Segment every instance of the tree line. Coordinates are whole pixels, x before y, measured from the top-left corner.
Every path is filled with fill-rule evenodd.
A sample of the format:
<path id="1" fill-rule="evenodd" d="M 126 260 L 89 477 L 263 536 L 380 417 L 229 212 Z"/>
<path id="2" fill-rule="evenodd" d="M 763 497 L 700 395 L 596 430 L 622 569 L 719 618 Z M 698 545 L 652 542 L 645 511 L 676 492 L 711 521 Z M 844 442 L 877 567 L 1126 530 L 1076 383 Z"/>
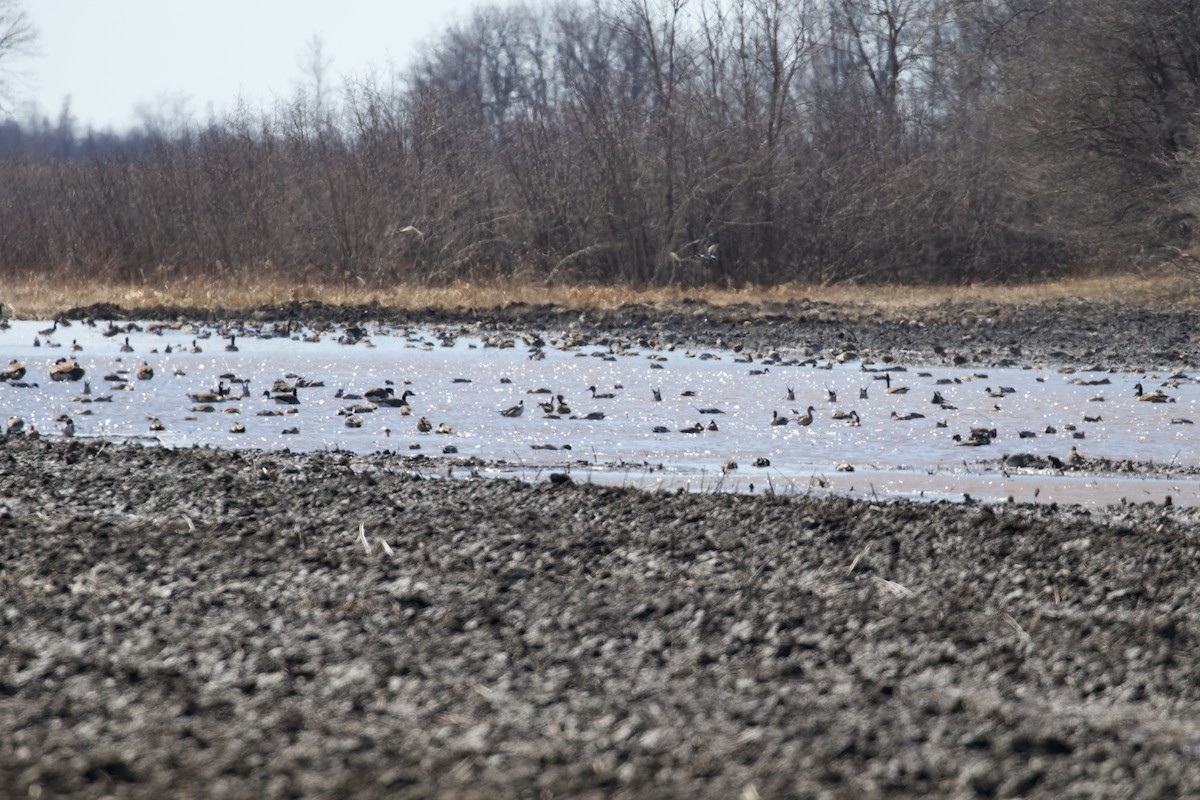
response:
<path id="1" fill-rule="evenodd" d="M 1200 204 L 1200 0 L 561 0 L 539 4 L 480 7 L 395 73 L 331 87 L 316 51 L 308 88 L 266 112 L 244 109 L 208 121 L 158 120 L 126 135 L 77 133 L 69 121 L 0 124 L 0 271 L 10 276 L 63 269 L 111 280 L 144 280 L 166 268 L 194 275 L 272 273 L 293 278 L 378 285 L 500 278 L 536 282 L 626 282 L 638 285 L 738 285 L 786 282 L 948 282 L 1016 280 L 1166 260 L 1191 264 Z"/>

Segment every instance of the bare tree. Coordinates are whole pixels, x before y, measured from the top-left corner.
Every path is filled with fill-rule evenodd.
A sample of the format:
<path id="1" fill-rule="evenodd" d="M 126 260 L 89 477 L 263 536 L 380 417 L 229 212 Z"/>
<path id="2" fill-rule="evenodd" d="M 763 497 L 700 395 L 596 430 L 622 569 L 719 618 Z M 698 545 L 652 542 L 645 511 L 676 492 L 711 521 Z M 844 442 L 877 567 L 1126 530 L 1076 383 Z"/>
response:
<path id="1" fill-rule="evenodd" d="M 12 62 L 18 57 L 32 53 L 38 37 L 37 32 L 29 20 L 19 0 L 0 0 L 0 109 L 5 108 L 5 103 L 11 100 L 21 73 L 15 69 Z"/>

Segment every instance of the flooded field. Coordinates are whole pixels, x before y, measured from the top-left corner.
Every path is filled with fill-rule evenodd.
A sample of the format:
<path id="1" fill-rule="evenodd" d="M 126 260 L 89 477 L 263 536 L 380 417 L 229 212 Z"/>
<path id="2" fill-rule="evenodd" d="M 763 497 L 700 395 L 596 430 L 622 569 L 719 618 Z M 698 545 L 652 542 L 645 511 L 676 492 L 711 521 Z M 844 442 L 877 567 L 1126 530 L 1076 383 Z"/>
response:
<path id="1" fill-rule="evenodd" d="M 852 352 L 839 359 L 786 350 L 769 353 L 617 346 L 555 330 L 508 337 L 459 328 L 225 329 L 144 322 L 119 326 L 17 321 L 0 333 L 0 368 L 16 360 L 26 372 L 0 383 L 0 418 L 50 436 L 102 437 L 168 446 L 393 452 L 415 470 L 435 476 L 454 471 L 537 479 L 566 470 L 577 480 L 703 491 L 835 492 L 863 496 L 1067 503 L 1161 502 L 1200 505 L 1200 479 L 1167 472 L 1200 463 L 1195 424 L 1200 388 L 1190 375 L 1128 373 L 1025 365 L 1004 369 L 951 368 L 862 361 Z M 1073 459 L 1152 462 L 1161 469 L 1134 473 L 1058 470 Z M 51 380 L 52 367 L 62 359 L 74 360 L 84 373 L 75 380 Z M 1019 453 L 1034 456 L 1039 470 L 1005 468 L 1001 458 Z"/>

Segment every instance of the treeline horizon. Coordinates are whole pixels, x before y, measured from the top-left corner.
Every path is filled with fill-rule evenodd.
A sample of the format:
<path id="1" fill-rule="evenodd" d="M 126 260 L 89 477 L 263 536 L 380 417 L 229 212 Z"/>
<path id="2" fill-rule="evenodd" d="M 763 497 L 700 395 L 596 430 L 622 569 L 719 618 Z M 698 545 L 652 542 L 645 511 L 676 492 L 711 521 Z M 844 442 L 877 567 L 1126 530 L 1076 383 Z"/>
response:
<path id="1" fill-rule="evenodd" d="M 457 280 L 736 286 L 796 282 L 949 283 L 1028 280 L 1166 262 L 1194 267 L 1200 172 L 1200 0 L 561 0 L 479 8 L 394 74 L 332 86 L 316 43 L 305 89 L 266 112 L 245 109 L 205 121 L 163 119 L 126 133 L 78 133 L 65 113 L 58 123 L 0 123 L 0 275 L 21 276 L 64 272 L 94 280 L 146 282 L 164 276 L 268 275 L 317 282 L 441 284 Z"/>

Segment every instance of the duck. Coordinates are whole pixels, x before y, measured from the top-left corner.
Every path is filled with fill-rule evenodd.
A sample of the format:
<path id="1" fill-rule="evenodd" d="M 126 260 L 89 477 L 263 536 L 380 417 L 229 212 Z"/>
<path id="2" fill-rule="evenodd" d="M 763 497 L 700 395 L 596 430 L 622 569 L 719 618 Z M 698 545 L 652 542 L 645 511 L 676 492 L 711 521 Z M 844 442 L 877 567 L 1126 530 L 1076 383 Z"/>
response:
<path id="1" fill-rule="evenodd" d="M 273 399 L 277 404 L 292 405 L 298 405 L 300 402 L 295 390 L 273 393 L 269 390 L 264 390 L 262 397 Z"/>
<path id="2" fill-rule="evenodd" d="M 592 394 L 593 399 L 614 399 L 616 395 L 610 392 L 598 392 L 596 385 L 588 386 L 588 389 Z"/>
<path id="3" fill-rule="evenodd" d="M 795 400 L 795 396 L 794 389 L 789 386 L 785 386 L 786 390 L 785 398 L 787 401 L 794 402 Z"/>
<path id="4" fill-rule="evenodd" d="M 10 415 L 7 419 L 5 433 L 8 435 L 14 435 L 20 433 L 25 430 L 26 424 L 24 419 L 14 415 Z"/>
<path id="5" fill-rule="evenodd" d="M 85 369 L 72 359 L 64 359 L 57 360 L 50 368 L 50 376 L 53 381 L 74 381 L 81 380 L 85 373 Z"/>
<path id="6" fill-rule="evenodd" d="M 773 426 L 784 426 L 788 424 L 789 418 L 785 416 L 780 416 L 777 410 L 773 410 L 772 418 L 769 424 Z"/>
<path id="7" fill-rule="evenodd" d="M 708 408 L 697 408 L 698 413 L 702 414 L 711 415 L 722 414 L 726 413 L 722 409 L 714 407 L 710 407 Z"/>
<path id="8" fill-rule="evenodd" d="M 1085 461 L 1084 456 L 1078 451 L 1077 447 L 1073 446 L 1072 447 L 1068 454 L 1068 463 L 1074 466 L 1081 466 Z"/>
<path id="9" fill-rule="evenodd" d="M 432 430 L 432 423 L 425 417 L 421 417 L 418 421 L 416 426 L 419 432 L 428 433 Z"/>
<path id="10" fill-rule="evenodd" d="M 154 368 L 147 362 L 143 361 L 136 369 L 136 377 L 140 380 L 148 380 L 154 378 Z"/>
<path id="11" fill-rule="evenodd" d="M 230 425 L 229 429 L 228 429 L 230 433 L 237 434 L 244 433 L 246 430 L 245 426 L 243 423 L 235 421 Z"/>
<path id="12" fill-rule="evenodd" d="M 12 359 L 4 370 L 0 371 L 0 381 L 19 381 L 26 375 L 26 367 L 20 360 Z"/>
<path id="13" fill-rule="evenodd" d="M 908 412 L 904 414 L 900 414 L 893 410 L 890 417 L 891 419 L 899 421 L 909 421 L 917 419 L 922 419 L 925 415 L 915 412 Z"/>
<path id="14" fill-rule="evenodd" d="M 524 411 L 524 401 L 522 400 L 517 404 L 499 412 L 503 417 L 513 418 L 520 417 Z"/>
<path id="15" fill-rule="evenodd" d="M 363 424 L 363 420 L 358 416 L 354 414 L 348 414 L 344 420 L 344 425 L 349 428 L 361 428 Z"/>
<path id="16" fill-rule="evenodd" d="M 704 431 L 704 426 L 699 422 L 687 427 L 679 429 L 679 432 L 687 434 L 696 434 Z"/>
<path id="17" fill-rule="evenodd" d="M 571 409 L 565 400 L 564 395 L 560 394 L 556 395 L 555 413 L 561 415 L 567 415 L 571 413 Z"/>
<path id="18" fill-rule="evenodd" d="M 128 335 L 126 336 L 123 343 L 120 348 L 119 348 L 121 352 L 129 353 L 134 351 L 134 350 L 130 343 Z"/>
<path id="19" fill-rule="evenodd" d="M 148 417 L 150 431 L 157 432 L 165 430 L 165 426 L 161 419 L 154 417 Z"/>
<path id="20" fill-rule="evenodd" d="M 375 399 L 378 404 L 396 408 L 405 409 L 410 413 L 411 409 L 408 402 L 409 396 L 416 396 L 415 392 L 406 389 L 399 398 L 395 397 L 394 390 L 389 388 L 386 395 Z"/>
<path id="21" fill-rule="evenodd" d="M 806 413 L 797 417 L 795 421 L 798 425 L 807 427 L 811 425 L 814 419 L 814 407 L 810 405 L 807 409 Z"/>
<path id="22" fill-rule="evenodd" d="M 719 429 L 715 420 L 711 420 L 706 426 L 706 430 L 710 432 L 717 432 Z"/>
<path id="23" fill-rule="evenodd" d="M 192 339 L 192 345 L 190 349 L 191 353 L 197 354 L 202 352 L 202 348 L 198 345 L 196 339 Z"/>
<path id="24" fill-rule="evenodd" d="M 851 427 L 861 427 L 861 419 L 856 411 L 852 410 L 847 416 L 844 424 Z"/>
<path id="25" fill-rule="evenodd" d="M 64 414 L 55 419 L 61 424 L 61 434 L 66 438 L 71 438 L 75 436 L 75 425 L 73 419 L 69 416 Z"/>
<path id="26" fill-rule="evenodd" d="M 453 435 L 454 433 L 453 428 L 447 423 L 443 422 L 439 423 L 435 430 L 435 433 L 445 435 Z"/>
<path id="27" fill-rule="evenodd" d="M 907 386 L 897 385 L 892 387 L 890 373 L 885 373 L 885 380 L 886 388 L 885 392 L 890 395 L 895 394 L 895 395 L 906 394 L 909 390 Z"/>
<path id="28" fill-rule="evenodd" d="M 228 389 L 222 380 L 214 391 L 208 392 L 194 392 L 187 395 L 190 401 L 194 403 L 206 404 L 220 402 L 224 400 L 228 394 Z"/>
<path id="29" fill-rule="evenodd" d="M 230 340 L 228 345 L 224 349 L 228 352 L 237 352 L 240 350 L 236 345 L 236 334 L 230 334 Z"/>
<path id="30" fill-rule="evenodd" d="M 654 402 L 661 402 L 662 400 L 661 390 L 658 388 L 653 388 L 652 386 L 651 390 L 652 394 L 652 398 Z"/>
<path id="31" fill-rule="evenodd" d="M 1145 392 L 1141 383 L 1137 383 L 1134 388 L 1136 397 L 1138 401 L 1157 403 L 1174 402 L 1174 399 L 1165 394 L 1161 389 L 1157 389 L 1150 393 Z"/>

